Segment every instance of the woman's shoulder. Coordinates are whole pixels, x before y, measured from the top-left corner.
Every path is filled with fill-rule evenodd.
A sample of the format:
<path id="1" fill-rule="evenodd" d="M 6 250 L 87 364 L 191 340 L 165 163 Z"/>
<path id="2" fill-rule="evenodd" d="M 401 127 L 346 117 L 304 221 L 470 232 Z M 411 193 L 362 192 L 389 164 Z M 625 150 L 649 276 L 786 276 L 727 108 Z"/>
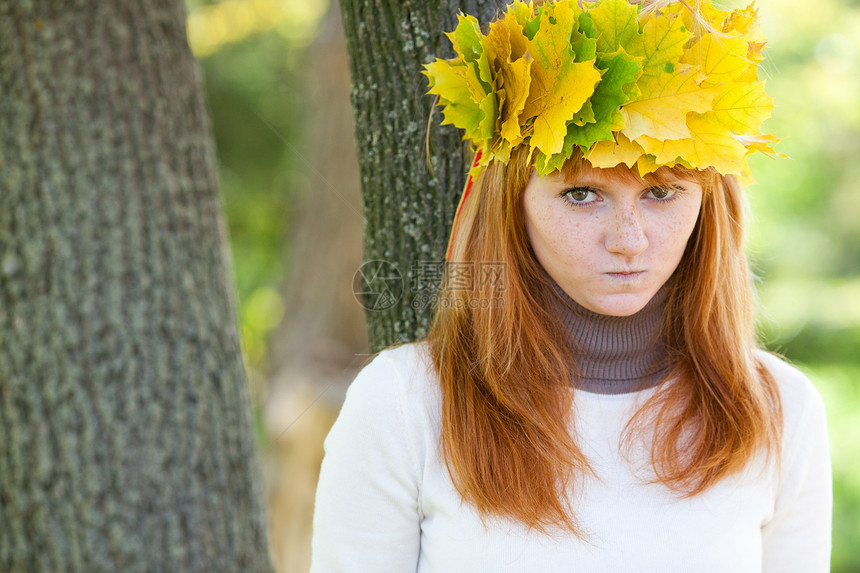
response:
<path id="1" fill-rule="evenodd" d="M 433 386 L 435 372 L 429 350 L 428 343 L 424 340 L 412 342 L 390 346 L 378 352 L 362 370 L 362 372 L 369 369 L 379 373 L 385 373 L 391 384 L 398 386 L 401 391 L 408 392 L 424 391 L 429 386 Z"/>
<path id="2" fill-rule="evenodd" d="M 416 376 L 423 378 L 432 377 L 433 370 L 428 341 L 422 340 L 390 346 L 380 351 L 374 360 L 382 359 L 403 375 L 411 377 Z"/>
<path id="3" fill-rule="evenodd" d="M 825 405 L 821 394 L 809 377 L 785 358 L 763 350 L 756 350 L 757 357 L 772 375 L 778 387 L 786 432 L 783 442 L 788 443 L 803 441 L 817 433 L 826 433 L 827 422 Z"/>
<path id="4" fill-rule="evenodd" d="M 374 411 L 389 411 L 393 408 L 400 410 L 411 410 L 417 407 L 427 407 L 436 397 L 437 386 L 428 347 L 426 341 L 419 341 L 389 347 L 376 353 L 358 373 L 346 392 L 346 403 L 364 403 L 364 409 Z"/>
<path id="5" fill-rule="evenodd" d="M 785 358 L 764 350 L 758 349 L 756 353 L 757 358 L 767 369 L 776 381 L 783 402 L 787 402 L 789 406 L 794 405 L 802 410 L 812 405 L 819 404 L 823 405 L 823 400 L 819 391 L 807 375 L 797 367 L 792 364 Z"/>

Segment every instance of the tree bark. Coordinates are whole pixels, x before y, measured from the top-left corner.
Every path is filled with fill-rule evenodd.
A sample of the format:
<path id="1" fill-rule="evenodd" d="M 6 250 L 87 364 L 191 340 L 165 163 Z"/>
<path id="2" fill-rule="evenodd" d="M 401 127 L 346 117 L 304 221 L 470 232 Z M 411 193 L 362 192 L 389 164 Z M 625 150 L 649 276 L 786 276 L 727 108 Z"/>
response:
<path id="1" fill-rule="evenodd" d="M 464 149 L 460 132 L 451 125 L 440 127 L 441 113 L 434 113 L 428 141 L 424 141 L 433 97 L 425 95 L 428 88 L 427 78 L 421 74 L 422 65 L 437 58 L 453 57 L 450 41 L 442 34 L 455 29 L 458 10 L 476 16 L 482 23 L 491 19 L 505 2 L 493 0 L 341 0 L 352 81 L 351 101 L 353 108 L 365 214 L 364 261 L 383 260 L 395 265 L 403 280 L 403 293 L 393 307 L 367 311 L 371 352 L 393 343 L 417 339 L 427 331 L 433 310 L 414 288 L 421 274 L 416 269 L 419 264 L 443 262 L 451 223 L 465 180 Z"/>
<path id="2" fill-rule="evenodd" d="M 181 0 L 129 2 L 0 0 L 0 397 L 0 569 L 5 572 L 62 571 L 270 571 L 265 516 L 250 406 L 239 344 L 229 253 L 219 200 L 215 158 L 198 69 L 186 42 L 184 9 Z"/>

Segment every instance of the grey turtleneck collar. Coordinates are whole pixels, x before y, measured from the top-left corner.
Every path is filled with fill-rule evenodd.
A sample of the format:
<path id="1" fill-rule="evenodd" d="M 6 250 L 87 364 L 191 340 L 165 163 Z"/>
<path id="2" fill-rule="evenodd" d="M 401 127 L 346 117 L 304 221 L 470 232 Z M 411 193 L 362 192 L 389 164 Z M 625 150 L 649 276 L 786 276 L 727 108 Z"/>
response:
<path id="1" fill-rule="evenodd" d="M 638 313 L 625 317 L 620 317 L 598 314 L 583 307 L 568 296 L 556 282 L 552 283 L 561 300 L 556 300 L 557 312 L 572 361 L 571 365 L 577 389 L 600 394 L 620 394 L 644 389 L 657 385 L 668 375 L 670 368 L 667 352 L 661 337 L 663 318 L 670 285 L 670 279 Z"/>

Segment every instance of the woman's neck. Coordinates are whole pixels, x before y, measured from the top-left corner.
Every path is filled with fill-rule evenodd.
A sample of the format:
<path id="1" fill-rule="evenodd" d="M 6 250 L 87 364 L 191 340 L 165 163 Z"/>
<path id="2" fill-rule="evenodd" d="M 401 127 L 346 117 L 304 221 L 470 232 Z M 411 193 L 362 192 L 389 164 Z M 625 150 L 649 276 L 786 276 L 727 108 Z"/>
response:
<path id="1" fill-rule="evenodd" d="M 617 394 L 631 392 L 651 387 L 661 382 L 668 375 L 670 368 L 667 352 L 661 336 L 664 313 L 670 287 L 668 281 L 639 312 L 630 316 L 621 317 L 598 314 L 583 307 L 568 296 L 557 283 L 551 281 L 560 298 L 557 302 L 557 312 L 568 349 L 576 388 L 585 391 L 604 394 Z"/>

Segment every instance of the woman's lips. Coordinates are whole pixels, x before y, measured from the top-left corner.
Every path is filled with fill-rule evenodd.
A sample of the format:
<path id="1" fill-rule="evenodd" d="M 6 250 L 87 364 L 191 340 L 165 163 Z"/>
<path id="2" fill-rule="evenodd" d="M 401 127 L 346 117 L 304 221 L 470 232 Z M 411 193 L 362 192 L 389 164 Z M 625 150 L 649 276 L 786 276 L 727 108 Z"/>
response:
<path id="1" fill-rule="evenodd" d="M 620 271 L 616 272 L 610 272 L 604 273 L 608 276 L 616 280 L 624 282 L 631 282 L 635 280 L 645 273 L 643 271 Z"/>

